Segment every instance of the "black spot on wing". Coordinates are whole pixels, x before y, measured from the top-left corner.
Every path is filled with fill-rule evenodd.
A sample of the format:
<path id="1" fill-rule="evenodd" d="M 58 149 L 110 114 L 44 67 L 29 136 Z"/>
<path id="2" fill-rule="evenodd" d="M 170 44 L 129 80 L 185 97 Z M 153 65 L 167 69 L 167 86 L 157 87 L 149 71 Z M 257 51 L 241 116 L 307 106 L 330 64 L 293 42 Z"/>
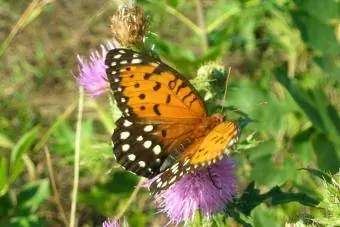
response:
<path id="1" fill-rule="evenodd" d="M 181 91 L 180 90 L 188 86 L 186 84 L 184 81 L 180 84 L 180 87 L 179 85 L 176 91 L 176 95 L 177 94 Z"/>
<path id="2" fill-rule="evenodd" d="M 167 95 L 166 104 L 169 104 L 171 100 L 171 95 L 169 94 Z"/>
<path id="3" fill-rule="evenodd" d="M 160 116 L 161 114 L 158 108 L 159 108 L 159 104 L 155 104 L 153 107 L 153 109 L 156 114 L 156 115 Z"/>
<path id="4" fill-rule="evenodd" d="M 155 82 L 156 84 L 153 88 L 154 91 L 158 91 L 161 87 L 161 83 L 157 81 Z"/>

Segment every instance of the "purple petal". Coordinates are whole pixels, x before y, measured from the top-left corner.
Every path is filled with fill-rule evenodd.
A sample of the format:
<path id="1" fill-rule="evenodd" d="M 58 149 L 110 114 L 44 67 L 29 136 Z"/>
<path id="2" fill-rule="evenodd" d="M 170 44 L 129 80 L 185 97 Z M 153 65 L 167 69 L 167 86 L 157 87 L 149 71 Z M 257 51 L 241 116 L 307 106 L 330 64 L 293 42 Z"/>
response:
<path id="1" fill-rule="evenodd" d="M 115 218 L 110 219 L 110 218 L 108 219 L 102 223 L 102 227 L 129 227 L 128 222 L 127 224 L 125 217 L 122 224 L 121 221 Z"/>
<path id="2" fill-rule="evenodd" d="M 161 201 L 158 205 L 159 209 L 163 212 L 165 212 L 170 219 L 170 222 L 177 225 L 182 221 L 188 220 L 193 218 L 196 211 L 199 210 L 202 216 L 208 218 L 213 214 L 218 212 L 224 208 L 227 203 L 231 200 L 236 193 L 236 179 L 234 173 L 234 162 L 230 159 L 226 158 L 207 168 L 203 169 L 193 173 L 188 174 L 179 181 L 166 190 L 165 190 L 158 194 L 156 199 Z"/>
<path id="3" fill-rule="evenodd" d="M 109 91 L 109 86 L 107 77 L 106 73 L 105 58 L 108 51 L 115 48 L 119 48 L 119 44 L 116 42 L 113 43 L 109 42 L 105 45 L 101 45 L 101 51 L 95 51 L 90 54 L 89 59 L 86 59 L 78 55 L 77 57 L 79 64 L 79 70 L 78 74 L 76 78 L 78 85 L 83 87 L 88 95 L 92 97 L 96 97 L 108 91 Z"/>

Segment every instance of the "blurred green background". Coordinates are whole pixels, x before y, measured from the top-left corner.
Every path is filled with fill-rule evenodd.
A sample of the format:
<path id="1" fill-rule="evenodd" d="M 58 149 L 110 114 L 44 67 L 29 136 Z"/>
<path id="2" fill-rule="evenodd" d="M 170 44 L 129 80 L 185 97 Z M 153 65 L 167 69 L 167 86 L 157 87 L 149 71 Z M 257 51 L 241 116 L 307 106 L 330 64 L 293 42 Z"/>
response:
<path id="1" fill-rule="evenodd" d="M 175 0 L 138 1 L 149 15 L 151 29 L 146 42 L 155 44 L 155 50 L 163 60 L 191 79 L 195 78 L 199 67 L 211 61 L 215 61 L 231 70 L 225 107 L 238 111 L 228 111 L 230 118 L 240 117 L 234 112 L 241 111 L 253 120 L 243 131 L 238 151 L 233 156 L 237 164 L 238 198 L 244 198 L 246 188 L 249 196 L 244 200 L 249 213 L 236 206 L 233 219 L 222 213 L 212 219 L 207 226 L 239 226 L 241 222 L 256 226 L 282 226 L 286 223 L 305 222 L 332 225 L 340 215 L 340 208 L 329 194 L 335 193 L 339 203 L 339 178 L 330 176 L 339 172 L 340 162 L 340 2 L 336 0 L 197 0 L 193 1 Z M 73 178 L 74 146 L 77 116 L 78 89 L 74 77 L 77 73 L 77 54 L 86 56 L 112 37 L 109 30 L 110 19 L 118 5 L 112 0 L 79 0 L 69 1 L 37 0 L 31 1 L 15 0 L 0 0 L 0 185 L 0 226 L 68 226 L 70 212 Z M 113 159 L 110 137 L 114 127 L 114 120 L 108 98 L 104 96 L 97 99 L 86 99 L 81 135 L 80 174 L 77 207 L 77 226 L 99 226 L 105 218 L 117 215 L 124 207 L 138 181 L 137 177 L 123 171 Z M 161 226 L 168 222 L 166 216 L 157 212 L 152 198 L 146 190 L 142 190 L 124 214 L 131 226 Z M 219 109 L 225 87 L 213 82 L 204 85 L 196 84 L 204 96 L 211 95 L 207 101 L 210 112 Z M 210 80 L 219 80 L 219 73 L 212 73 Z M 308 198 L 321 202 L 316 209 L 315 202 L 308 203 Z M 196 220 L 192 225 L 200 226 L 201 222 Z M 235 218 L 235 212 L 239 214 L 241 221 Z M 273 194 L 264 194 L 272 189 Z"/>

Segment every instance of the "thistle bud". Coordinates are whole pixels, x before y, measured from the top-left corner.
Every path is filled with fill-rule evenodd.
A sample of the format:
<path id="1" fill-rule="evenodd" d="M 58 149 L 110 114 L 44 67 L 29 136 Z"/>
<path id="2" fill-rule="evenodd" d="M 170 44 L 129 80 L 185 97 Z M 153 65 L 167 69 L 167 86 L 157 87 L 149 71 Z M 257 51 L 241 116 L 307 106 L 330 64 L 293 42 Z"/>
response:
<path id="1" fill-rule="evenodd" d="M 126 5 L 120 6 L 113 16 L 111 20 L 111 31 L 117 41 L 119 41 L 122 46 L 126 47 L 137 46 L 143 42 L 143 38 L 146 32 L 147 26 L 147 19 L 145 14 L 143 8 L 135 4 Z"/>

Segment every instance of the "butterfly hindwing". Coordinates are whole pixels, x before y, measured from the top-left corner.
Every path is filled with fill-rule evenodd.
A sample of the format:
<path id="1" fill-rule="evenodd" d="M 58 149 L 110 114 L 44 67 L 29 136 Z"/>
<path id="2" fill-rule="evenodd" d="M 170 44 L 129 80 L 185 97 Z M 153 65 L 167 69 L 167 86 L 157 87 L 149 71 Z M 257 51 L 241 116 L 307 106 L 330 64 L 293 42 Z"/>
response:
<path id="1" fill-rule="evenodd" d="M 232 148 L 238 139 L 240 134 L 240 130 L 239 125 L 237 121 L 226 121 L 216 126 L 208 135 L 192 144 L 180 155 L 177 162 L 167 169 L 154 180 L 150 187 L 151 192 L 155 194 L 170 187 L 173 183 L 179 180 L 186 174 L 195 170 L 195 171 L 212 164 L 221 159 L 225 156 L 230 154 Z"/>
<path id="2" fill-rule="evenodd" d="M 158 142 L 152 135 L 156 130 L 157 126 L 126 117 L 121 117 L 116 123 L 116 128 L 113 133 L 112 138 L 114 145 L 115 155 L 117 162 L 121 164 L 124 168 L 141 176 L 147 177 L 151 177 L 159 173 L 159 168 L 167 156 L 164 151 L 162 143 Z"/>

